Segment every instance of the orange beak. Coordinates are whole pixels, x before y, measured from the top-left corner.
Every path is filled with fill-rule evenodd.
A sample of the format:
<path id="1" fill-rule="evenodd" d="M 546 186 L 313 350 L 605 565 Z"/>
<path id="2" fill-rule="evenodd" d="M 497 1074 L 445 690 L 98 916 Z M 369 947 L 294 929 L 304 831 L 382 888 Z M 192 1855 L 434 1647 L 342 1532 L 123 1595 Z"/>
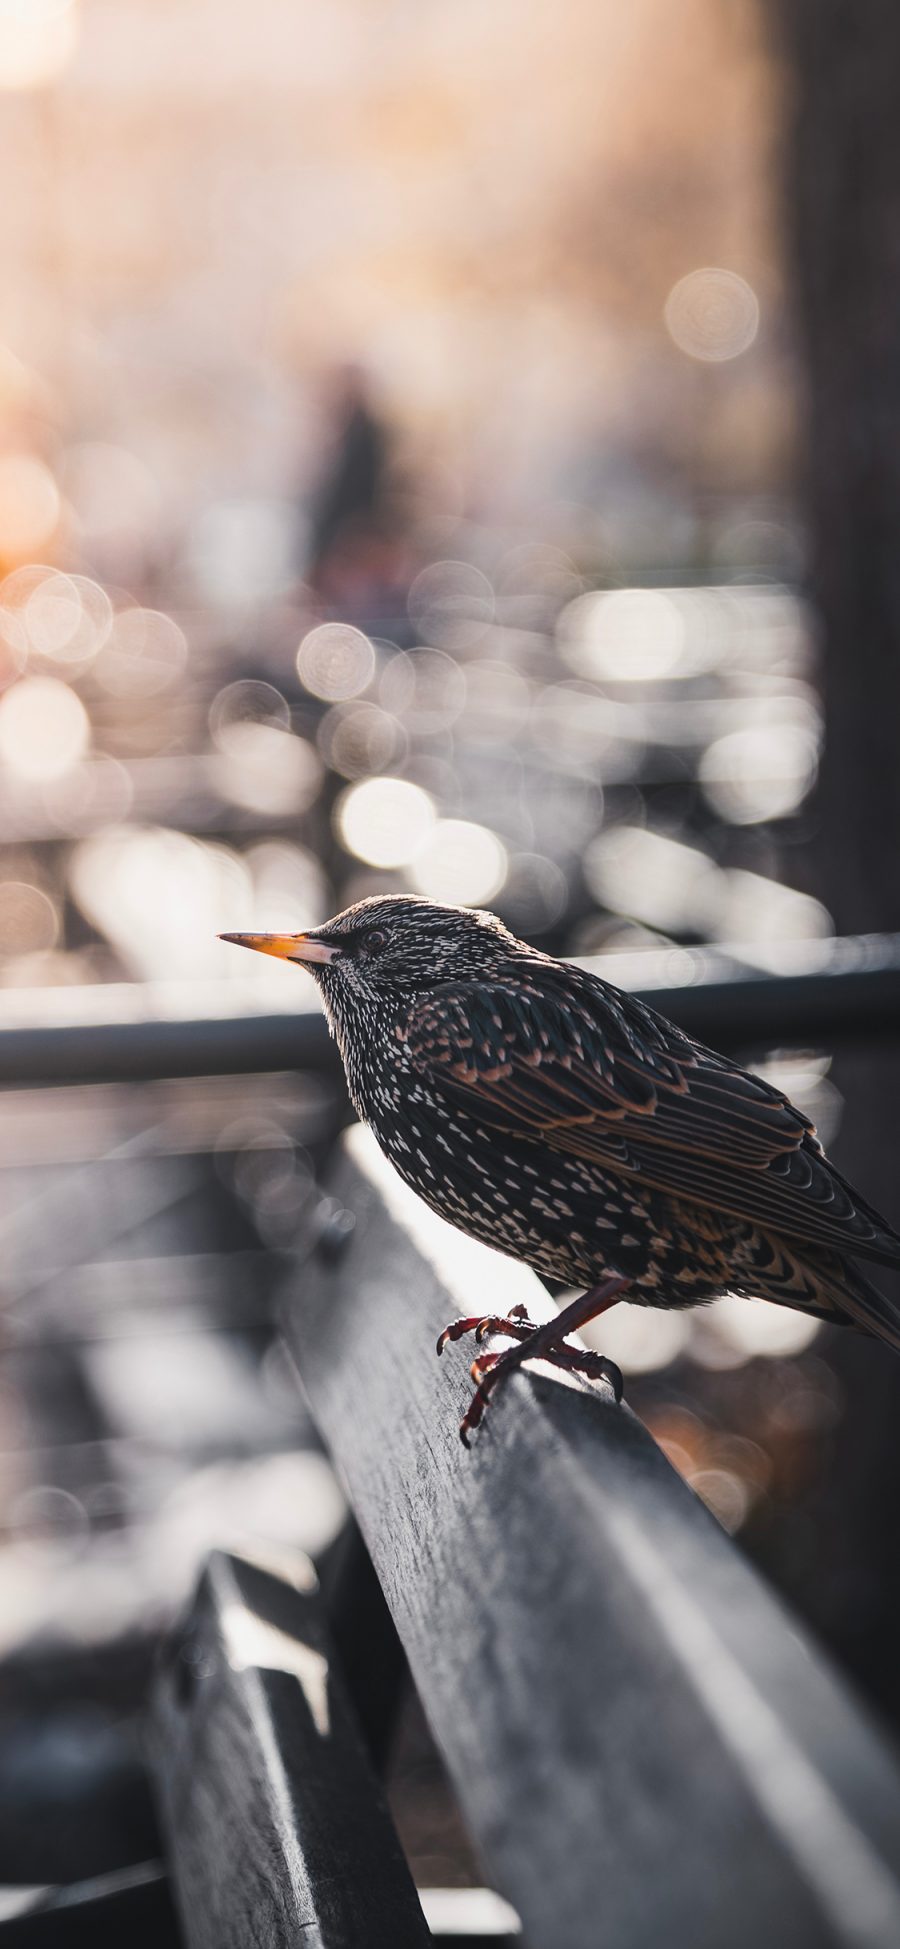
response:
<path id="1" fill-rule="evenodd" d="M 303 965 L 327 964 L 339 955 L 340 949 L 307 934 L 251 933 L 227 933 L 217 937 L 222 940 Z"/>

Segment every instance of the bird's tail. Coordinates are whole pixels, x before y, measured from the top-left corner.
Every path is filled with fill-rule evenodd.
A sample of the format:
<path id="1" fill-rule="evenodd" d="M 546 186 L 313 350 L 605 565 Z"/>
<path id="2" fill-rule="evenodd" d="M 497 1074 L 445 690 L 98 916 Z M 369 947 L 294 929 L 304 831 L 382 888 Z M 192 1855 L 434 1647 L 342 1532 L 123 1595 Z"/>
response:
<path id="1" fill-rule="evenodd" d="M 826 1262 L 819 1261 L 814 1266 L 823 1297 L 827 1297 L 830 1316 L 844 1320 L 871 1334 L 900 1352 L 900 1306 L 886 1296 L 854 1265 L 836 1255 L 828 1254 Z"/>

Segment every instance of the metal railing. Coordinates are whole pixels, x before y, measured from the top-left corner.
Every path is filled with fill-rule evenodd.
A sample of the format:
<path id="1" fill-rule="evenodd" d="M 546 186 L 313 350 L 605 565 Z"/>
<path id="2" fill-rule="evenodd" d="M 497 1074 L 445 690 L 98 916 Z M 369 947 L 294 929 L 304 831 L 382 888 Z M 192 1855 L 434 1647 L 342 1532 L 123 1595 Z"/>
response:
<path id="1" fill-rule="evenodd" d="M 762 953 L 734 947 L 654 950 L 638 954 L 601 956 L 584 962 L 604 979 L 630 990 L 698 1038 L 724 1050 L 787 1046 L 812 1048 L 881 1043 L 900 1035 L 900 935 L 890 934 L 788 944 Z M 101 987 L 80 994 L 80 1020 L 53 1020 L 54 995 L 36 996 L 32 1019 L 5 1026 L 0 999 L 0 1086 L 55 1085 L 301 1070 L 339 1077 L 339 1061 L 322 1016 L 314 1012 L 274 1010 L 231 1015 L 191 1012 L 192 986 L 184 984 L 184 1013 L 158 1019 L 117 1021 L 103 1020 L 105 990 Z"/>

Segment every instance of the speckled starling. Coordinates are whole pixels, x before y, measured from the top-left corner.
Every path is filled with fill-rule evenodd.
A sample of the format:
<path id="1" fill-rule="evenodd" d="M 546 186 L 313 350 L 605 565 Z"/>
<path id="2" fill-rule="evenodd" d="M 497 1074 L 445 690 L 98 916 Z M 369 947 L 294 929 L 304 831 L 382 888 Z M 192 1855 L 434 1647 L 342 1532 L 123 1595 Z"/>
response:
<path id="1" fill-rule="evenodd" d="M 705 1048 L 648 1007 L 587 971 L 531 949 L 491 915 L 394 895 L 364 900 L 308 934 L 231 934 L 222 938 L 297 962 L 314 974 L 341 1053 L 353 1104 L 405 1181 L 446 1220 L 558 1282 L 587 1289 L 550 1324 L 475 1314 L 446 1328 L 437 1349 L 467 1333 L 505 1332 L 517 1345 L 481 1355 L 471 1370 L 477 1387 L 460 1432 L 466 1441 L 500 1378 L 534 1355 L 622 1384 L 610 1361 L 567 1343 L 566 1336 L 623 1297 L 639 1304 L 681 1309 L 731 1291 L 864 1328 L 900 1350 L 900 1315 L 851 1262 L 856 1257 L 900 1266 L 900 1238 L 826 1159 L 811 1122 L 769 1083 Z"/>

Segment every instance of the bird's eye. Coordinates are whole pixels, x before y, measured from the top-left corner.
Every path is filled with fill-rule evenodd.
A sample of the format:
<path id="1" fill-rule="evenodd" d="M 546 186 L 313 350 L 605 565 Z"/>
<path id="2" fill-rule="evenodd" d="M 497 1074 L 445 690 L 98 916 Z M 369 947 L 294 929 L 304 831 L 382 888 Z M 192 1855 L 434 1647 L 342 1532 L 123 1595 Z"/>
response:
<path id="1" fill-rule="evenodd" d="M 388 937 L 386 931 L 379 929 L 373 929 L 365 935 L 364 944 L 366 951 L 370 953 L 376 953 L 382 950 L 387 944 Z"/>

